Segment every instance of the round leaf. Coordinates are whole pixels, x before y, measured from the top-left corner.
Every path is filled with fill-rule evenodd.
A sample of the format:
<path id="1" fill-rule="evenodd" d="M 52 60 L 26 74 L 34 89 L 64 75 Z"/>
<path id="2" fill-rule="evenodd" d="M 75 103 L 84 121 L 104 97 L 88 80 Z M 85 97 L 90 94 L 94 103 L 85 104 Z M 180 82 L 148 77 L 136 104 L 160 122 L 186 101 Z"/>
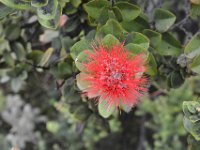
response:
<path id="1" fill-rule="evenodd" d="M 44 27 L 52 29 L 56 29 L 59 23 L 60 18 L 61 14 L 61 9 L 60 4 L 56 10 L 56 16 L 55 14 L 54 18 L 48 20 L 47 18 L 47 20 L 44 18 L 42 18 L 38 17 L 38 21 L 40 22 L 40 25 L 41 23 Z"/>
<path id="2" fill-rule="evenodd" d="M 113 19 L 109 19 L 105 25 L 100 28 L 98 32 L 99 34 L 102 33 L 104 35 L 111 34 L 120 39 L 123 39 L 124 37 L 124 32 L 125 32 L 121 25 L 115 20 Z"/>
<path id="3" fill-rule="evenodd" d="M 148 64 L 146 73 L 149 75 L 154 76 L 157 74 L 157 65 L 156 61 L 154 57 L 150 52 L 147 59 Z"/>
<path id="4" fill-rule="evenodd" d="M 150 40 L 150 45 L 155 48 L 155 47 L 159 46 L 161 42 L 162 36 L 161 34 L 155 31 L 149 29 L 145 29 L 143 32 Z"/>
<path id="5" fill-rule="evenodd" d="M 79 73 L 76 77 L 77 85 L 80 90 L 84 90 L 88 88 L 89 84 L 89 83 L 86 79 L 86 75 L 83 73 Z"/>
<path id="6" fill-rule="evenodd" d="M 160 47 L 158 47 L 155 49 L 159 54 L 169 56 L 177 56 L 181 54 L 181 49 L 182 47 L 180 43 L 178 43 L 180 42 L 176 40 L 172 34 L 168 33 L 164 33 L 162 36 L 162 40 L 159 46 Z"/>
<path id="7" fill-rule="evenodd" d="M 130 54 L 136 55 L 137 54 L 144 53 L 148 54 L 148 51 L 139 45 L 138 44 L 130 43 L 126 45 L 125 48 L 130 52 L 132 53 Z"/>
<path id="8" fill-rule="evenodd" d="M 133 33 L 129 34 L 126 40 L 128 43 L 133 43 L 138 45 L 142 47 L 147 50 L 149 47 L 149 39 L 144 35 L 138 32 L 131 32 Z"/>
<path id="9" fill-rule="evenodd" d="M 84 50 L 89 50 L 90 44 L 89 46 L 89 42 L 85 40 L 80 40 L 82 41 L 79 41 L 72 46 L 70 50 L 70 54 L 75 61 L 79 53 L 83 51 Z"/>
<path id="10" fill-rule="evenodd" d="M 112 47 L 113 45 L 120 44 L 119 40 L 111 34 L 109 34 L 105 36 L 102 42 L 104 46 L 106 46 L 108 48 Z"/>
<path id="11" fill-rule="evenodd" d="M 1 3 L 0 4 L 0 19 L 4 18 L 6 16 L 12 12 L 13 12 L 13 9 L 6 6 Z"/>
<path id="12" fill-rule="evenodd" d="M 113 106 L 110 108 L 109 109 L 106 105 L 106 101 L 104 100 L 99 100 L 100 102 L 98 105 L 98 109 L 99 113 L 102 117 L 107 118 L 110 116 L 111 116 L 115 109 L 115 107 Z"/>
<path id="13" fill-rule="evenodd" d="M 122 17 L 124 21 L 128 21 L 128 22 L 133 20 L 137 17 L 138 17 L 141 12 L 141 9 L 137 6 L 127 2 L 120 2 L 116 3 L 116 6 L 120 9 L 122 16 Z"/>
<path id="14" fill-rule="evenodd" d="M 108 1 L 106 0 L 93 0 L 84 5 L 84 8 L 86 12 L 87 12 L 90 17 L 97 19 L 100 17 L 101 11 L 105 8 L 103 7 L 108 7 L 109 5 Z"/>
<path id="15" fill-rule="evenodd" d="M 141 15 L 139 16 L 135 19 L 133 20 L 128 22 L 124 21 L 121 23 L 121 24 L 126 31 L 131 32 L 135 31 L 136 32 L 141 32 L 145 29 L 149 28 L 149 24 L 147 18 Z"/>
<path id="16" fill-rule="evenodd" d="M 51 56 L 53 52 L 53 48 L 50 48 L 46 50 L 39 64 L 41 66 L 45 66 L 48 62 L 48 61 Z"/>
<path id="17" fill-rule="evenodd" d="M 169 11 L 167 10 L 158 8 L 158 9 L 155 10 L 155 25 L 156 29 L 160 32 L 164 32 L 168 30 L 174 23 L 176 19 L 176 16 Z"/>
<path id="18" fill-rule="evenodd" d="M 75 60 L 75 64 L 77 68 L 81 71 L 84 71 L 84 67 L 85 68 L 83 64 L 84 63 L 87 61 L 87 57 L 88 55 L 87 50 L 80 52 Z"/>
<path id="19" fill-rule="evenodd" d="M 196 34 L 185 47 L 184 52 L 187 56 L 187 57 L 191 58 L 195 58 L 194 57 L 199 55 L 200 53 L 200 32 Z"/>
<path id="20" fill-rule="evenodd" d="M 45 6 L 37 9 L 37 13 L 40 18 L 47 20 L 53 19 L 55 17 L 58 6 L 58 0 L 49 0 L 48 4 Z"/>

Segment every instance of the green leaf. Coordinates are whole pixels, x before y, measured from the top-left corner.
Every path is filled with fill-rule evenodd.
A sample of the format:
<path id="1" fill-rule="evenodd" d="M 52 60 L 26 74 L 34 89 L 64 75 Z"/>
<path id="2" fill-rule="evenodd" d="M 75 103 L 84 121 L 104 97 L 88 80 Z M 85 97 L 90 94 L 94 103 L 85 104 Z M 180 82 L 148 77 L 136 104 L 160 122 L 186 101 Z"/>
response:
<path id="1" fill-rule="evenodd" d="M 72 72 L 73 73 L 71 64 L 68 62 L 60 61 L 62 62 L 59 62 L 57 66 L 53 67 L 51 67 L 51 70 L 50 70 L 52 74 L 53 74 L 56 79 L 65 79 L 72 76 Z"/>
<path id="2" fill-rule="evenodd" d="M 141 15 L 139 16 L 135 19 L 129 22 L 123 21 L 121 24 L 124 29 L 129 32 L 133 32 L 133 31 L 137 32 L 141 32 L 145 29 L 146 29 L 150 28 L 149 24 L 145 17 Z"/>
<path id="3" fill-rule="evenodd" d="M 121 11 L 120 10 L 118 7 L 114 6 L 112 9 L 118 21 L 121 22 L 123 20 Z"/>
<path id="4" fill-rule="evenodd" d="M 186 46 L 184 50 L 184 52 L 189 59 L 192 59 L 191 63 L 188 66 L 188 68 L 192 70 L 194 72 L 199 74 L 200 72 L 200 43 L 199 45 L 200 41 L 200 33 L 197 33 Z"/>
<path id="5" fill-rule="evenodd" d="M 167 10 L 158 8 L 158 9 L 155 10 L 155 15 L 154 13 L 155 21 L 155 25 L 156 29 L 160 32 L 166 32 L 174 23 L 176 19 L 176 16 L 174 14 Z"/>
<path id="6" fill-rule="evenodd" d="M 199 19 L 198 18 L 200 15 L 200 4 L 196 5 L 192 5 L 192 6 L 190 10 L 190 14 L 191 18 L 195 19 Z"/>
<path id="7" fill-rule="evenodd" d="M 200 108 L 200 104 L 199 101 L 184 101 L 183 104 L 183 111 L 185 115 L 185 118 L 186 116 L 189 120 L 190 118 L 190 121 L 194 123 L 198 121 L 200 118 L 199 114 L 198 116 L 199 111 L 198 113 L 197 108 Z"/>
<path id="8" fill-rule="evenodd" d="M 12 12 L 13 12 L 13 9 L 6 6 L 1 3 L 0 4 L 0 19 L 4 18 L 6 16 Z"/>
<path id="9" fill-rule="evenodd" d="M 188 132 L 191 132 L 193 127 L 192 123 L 191 122 L 188 118 L 184 117 L 183 123 L 185 128 Z"/>
<path id="10" fill-rule="evenodd" d="M 62 11 L 60 6 L 60 4 L 56 10 L 56 14 L 53 19 L 47 20 L 43 18 L 38 17 L 38 22 L 39 20 L 40 24 L 47 28 L 54 29 L 56 29 L 59 23 L 60 18 Z"/>
<path id="11" fill-rule="evenodd" d="M 126 40 L 128 43 L 133 43 L 141 46 L 142 47 L 147 50 L 149 47 L 149 42 L 150 42 L 148 38 L 144 35 L 138 32 L 133 32 L 129 34 Z"/>
<path id="12" fill-rule="evenodd" d="M 101 12 L 99 19 L 98 18 L 96 24 L 97 22 L 100 23 L 102 25 L 103 25 L 107 22 L 110 17 L 110 15 L 111 11 L 106 7 L 104 7 Z"/>
<path id="13" fill-rule="evenodd" d="M 18 60 L 23 61 L 25 59 L 26 55 L 25 49 L 24 48 L 22 44 L 18 42 L 17 42 L 13 44 L 12 47 L 13 50 L 16 54 Z"/>
<path id="14" fill-rule="evenodd" d="M 84 4 L 84 8 L 86 12 L 87 12 L 89 16 L 95 19 L 98 19 L 100 17 L 101 11 L 105 8 L 103 7 L 107 7 L 109 6 L 109 2 L 106 0 L 93 0 L 91 1 L 86 4 Z"/>
<path id="15" fill-rule="evenodd" d="M 17 77 L 18 78 L 13 78 L 11 81 L 11 86 L 12 90 L 16 93 L 20 91 L 22 87 L 24 82 L 23 81 L 22 79 Z"/>
<path id="16" fill-rule="evenodd" d="M 46 125 L 47 130 L 53 133 L 59 132 L 58 131 L 60 127 L 60 124 L 58 122 L 52 121 L 48 121 Z"/>
<path id="17" fill-rule="evenodd" d="M 64 98 L 64 100 L 68 103 L 75 103 L 80 102 L 81 99 L 80 94 L 77 93 L 77 91 L 75 91 L 74 84 L 74 78 L 72 82 L 72 80 L 66 80 L 66 81 L 62 89 L 62 94 Z"/>
<path id="18" fill-rule="evenodd" d="M 92 30 L 88 32 L 85 38 L 87 39 L 85 40 L 92 41 L 93 41 L 95 37 L 96 33 L 96 30 Z"/>
<path id="19" fill-rule="evenodd" d="M 21 31 L 20 27 L 16 24 L 12 24 L 10 25 L 5 28 L 6 38 L 11 41 L 13 41 L 19 38 L 20 36 Z"/>
<path id="20" fill-rule="evenodd" d="M 70 1 L 72 5 L 76 8 L 80 5 L 82 1 L 80 0 L 72 0 Z"/>
<path id="21" fill-rule="evenodd" d="M 125 34 L 125 32 L 121 25 L 115 20 L 113 19 L 109 19 L 105 25 L 101 27 L 98 31 L 98 34 L 102 34 L 104 35 L 111 34 L 120 39 L 123 39 Z"/>
<path id="22" fill-rule="evenodd" d="M 50 49 L 47 49 L 42 57 L 42 58 L 39 64 L 41 66 L 43 66 L 47 65 L 48 61 L 51 56 L 53 52 L 53 48 L 48 48 Z"/>
<path id="23" fill-rule="evenodd" d="M 176 40 L 172 34 L 168 33 L 164 33 L 162 37 L 162 40 L 159 47 L 155 49 L 160 55 L 173 56 L 177 56 L 181 54 L 181 49 L 182 47 L 180 43 L 178 43 L 180 42 Z"/>
<path id="24" fill-rule="evenodd" d="M 74 14 L 79 10 L 77 8 L 73 7 L 69 4 L 65 5 L 67 6 L 67 9 L 65 11 L 66 15 L 70 15 Z"/>
<path id="25" fill-rule="evenodd" d="M 10 66 L 14 67 L 15 64 L 15 60 L 14 59 L 11 55 L 12 54 L 8 52 L 4 52 L 3 55 L 3 57 L 6 63 Z"/>
<path id="26" fill-rule="evenodd" d="M 197 56 L 193 59 L 191 65 L 190 63 L 188 68 L 192 70 L 194 72 L 200 74 L 200 55 Z"/>
<path id="27" fill-rule="evenodd" d="M 196 56 L 200 55 L 200 43 L 199 45 L 200 41 L 200 32 L 196 34 L 189 42 L 185 47 L 184 52 L 187 56 L 187 57 L 192 58 L 196 57 Z"/>
<path id="28" fill-rule="evenodd" d="M 55 18 L 58 6 L 58 0 L 49 0 L 48 4 L 45 6 L 37 9 L 37 13 L 39 17 L 39 18 L 47 20 L 53 19 Z"/>
<path id="29" fill-rule="evenodd" d="M 75 64 L 76 66 L 80 71 L 84 71 L 85 67 L 84 68 L 83 62 L 84 64 L 87 60 L 88 53 L 86 52 L 89 50 L 83 50 L 85 51 L 80 52 L 75 60 Z"/>
<path id="30" fill-rule="evenodd" d="M 15 9 L 31 9 L 31 5 L 30 2 L 24 2 L 20 0 L 0 0 L 0 2 L 1 2 L 7 6 Z"/>
<path id="31" fill-rule="evenodd" d="M 32 61 L 30 62 L 36 65 L 37 63 L 38 65 L 41 60 L 44 53 L 42 51 L 38 50 L 35 50 L 33 51 L 27 55 L 27 59 L 30 61 Z"/>
<path id="32" fill-rule="evenodd" d="M 150 40 L 150 45 L 155 48 L 159 46 L 161 42 L 162 36 L 161 34 L 155 31 L 149 29 L 145 29 L 143 32 Z"/>
<path id="33" fill-rule="evenodd" d="M 137 17 L 138 17 L 141 12 L 141 9 L 137 6 L 127 2 L 117 2 L 116 5 L 120 10 L 122 15 L 123 20 L 128 22 L 133 20 Z"/>
<path id="34" fill-rule="evenodd" d="M 109 34 L 105 36 L 102 41 L 103 45 L 107 47 L 108 48 L 112 47 L 113 45 L 120 44 L 119 40 L 111 34 Z"/>
<path id="35" fill-rule="evenodd" d="M 177 88 L 181 86 L 184 82 L 184 79 L 183 79 L 181 74 L 175 71 L 171 73 L 170 77 L 171 87 L 173 88 Z"/>
<path id="36" fill-rule="evenodd" d="M 188 118 L 184 117 L 184 121 L 183 121 L 185 129 L 195 138 L 195 140 L 199 141 L 200 139 L 200 125 L 197 121 L 197 123 L 192 123 Z"/>
<path id="37" fill-rule="evenodd" d="M 84 105 L 80 105 L 82 106 L 78 106 L 75 110 L 73 114 L 73 115 L 75 118 L 76 119 L 79 121 L 86 121 L 86 120 L 90 115 L 91 113 L 88 107 Z"/>
<path id="38" fill-rule="evenodd" d="M 90 45 L 88 41 L 84 40 L 82 40 L 78 42 L 73 45 L 70 50 L 70 54 L 75 61 L 79 53 L 83 51 L 84 50 L 89 50 L 90 49 Z"/>
<path id="39" fill-rule="evenodd" d="M 10 45 L 8 41 L 9 40 L 4 39 L 0 39 L 0 55 L 2 55 L 3 54 L 5 50 L 10 50 Z"/>
<path id="40" fill-rule="evenodd" d="M 147 65 L 148 63 L 147 68 L 146 74 L 150 75 L 151 76 L 155 76 L 157 73 L 157 65 L 156 61 L 154 57 L 150 52 L 147 59 Z"/>
<path id="41" fill-rule="evenodd" d="M 85 74 L 83 73 L 79 73 L 76 77 L 77 85 L 80 90 L 86 90 L 89 86 L 90 85 L 86 78 Z"/>
<path id="42" fill-rule="evenodd" d="M 137 44 L 131 43 L 128 44 L 124 47 L 130 52 L 131 52 L 132 55 L 134 56 L 134 55 L 143 53 L 148 54 L 148 53 L 147 49 L 144 48 Z"/>
<path id="43" fill-rule="evenodd" d="M 100 101 L 98 105 L 98 109 L 99 113 L 102 117 L 107 118 L 112 115 L 113 111 L 114 113 L 115 107 L 113 106 L 110 107 L 112 108 L 108 108 L 106 105 L 106 100 L 99 99 L 101 100 L 98 101 Z"/>
<path id="44" fill-rule="evenodd" d="M 47 5 L 48 3 L 48 1 L 54 1 L 52 0 L 32 0 L 31 3 L 32 6 L 37 7 L 42 7 Z"/>

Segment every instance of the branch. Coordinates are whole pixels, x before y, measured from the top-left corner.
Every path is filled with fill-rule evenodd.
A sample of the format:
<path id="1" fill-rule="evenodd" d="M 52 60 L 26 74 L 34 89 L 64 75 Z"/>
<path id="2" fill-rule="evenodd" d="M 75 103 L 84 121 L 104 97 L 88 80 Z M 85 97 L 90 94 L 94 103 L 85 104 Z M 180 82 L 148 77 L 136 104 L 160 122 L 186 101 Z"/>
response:
<path id="1" fill-rule="evenodd" d="M 178 22 L 171 27 L 171 30 L 173 30 L 178 27 L 180 28 L 182 26 L 186 23 L 189 18 L 189 14 L 187 15 L 186 16 L 183 20 L 182 20 Z"/>
<path id="2" fill-rule="evenodd" d="M 190 4 L 188 0 L 184 0 L 185 9 L 186 15 L 184 19 L 178 22 L 172 26 L 171 30 L 172 30 L 178 27 L 181 27 L 186 23 L 190 16 L 189 17 L 190 8 L 191 8 Z"/>
<path id="3" fill-rule="evenodd" d="M 145 125 L 146 118 L 145 114 L 144 116 L 142 116 L 140 123 L 141 121 L 140 125 L 141 123 L 140 130 L 140 134 L 139 143 L 137 149 L 138 150 L 143 150 L 144 148 L 144 143 L 146 140 L 146 135 L 145 137 L 146 132 L 145 128 L 144 124 Z"/>
<path id="4" fill-rule="evenodd" d="M 110 0 L 112 7 L 114 6 L 115 2 L 115 0 Z"/>

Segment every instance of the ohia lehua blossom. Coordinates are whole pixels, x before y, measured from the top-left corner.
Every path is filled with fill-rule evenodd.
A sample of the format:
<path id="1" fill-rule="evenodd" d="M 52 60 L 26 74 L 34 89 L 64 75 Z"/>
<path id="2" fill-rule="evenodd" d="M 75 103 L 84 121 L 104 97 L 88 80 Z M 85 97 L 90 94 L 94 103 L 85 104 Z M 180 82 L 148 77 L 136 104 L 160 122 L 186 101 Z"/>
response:
<path id="1" fill-rule="evenodd" d="M 133 55 L 125 48 L 123 43 L 117 43 L 112 45 L 108 47 L 99 42 L 98 44 L 93 44 L 91 50 L 86 50 L 82 52 L 84 60 L 81 65 L 81 73 L 77 75 L 77 79 L 79 88 L 90 98 L 92 98 L 98 102 L 96 103 L 104 103 L 106 108 L 109 109 L 112 107 L 119 108 L 126 107 L 131 108 L 137 104 L 139 99 L 147 90 L 148 79 L 143 75 L 146 70 L 144 53 Z M 80 66 L 78 62 L 79 62 L 79 57 L 76 60 L 78 66 Z"/>

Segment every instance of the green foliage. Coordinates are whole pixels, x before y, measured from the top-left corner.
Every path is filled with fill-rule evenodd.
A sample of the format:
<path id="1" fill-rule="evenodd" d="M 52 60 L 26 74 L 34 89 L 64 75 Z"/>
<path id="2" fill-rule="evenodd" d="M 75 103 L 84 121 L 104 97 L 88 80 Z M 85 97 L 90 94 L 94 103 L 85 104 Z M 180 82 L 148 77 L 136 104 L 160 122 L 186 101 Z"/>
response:
<path id="1" fill-rule="evenodd" d="M 154 150 L 172 150 L 174 149 L 179 150 L 183 150 L 187 148 L 185 146 L 181 144 L 182 139 L 186 134 L 186 133 L 183 126 L 182 120 L 183 116 L 181 112 L 182 110 L 182 102 L 189 103 L 191 99 L 192 100 L 196 99 L 196 96 L 194 95 L 192 87 L 193 87 L 192 82 L 196 82 L 191 80 L 190 81 L 190 82 L 185 83 L 181 88 L 174 90 L 173 89 L 168 92 L 167 95 L 163 96 L 162 95 L 157 97 L 157 98 L 152 101 L 151 99 L 151 95 L 145 99 L 139 108 L 137 112 L 138 115 L 144 115 L 148 116 L 150 114 L 152 118 L 152 119 L 146 122 L 145 123 L 146 128 L 149 129 L 147 128 L 153 129 L 154 133 L 153 137 L 154 141 Z M 146 148 L 151 146 L 148 143 Z M 148 119 L 147 116 L 146 119 Z"/>
<path id="2" fill-rule="evenodd" d="M 192 2 L 191 6 L 181 1 L 155 0 L 151 1 L 137 0 L 133 2 L 128 0 L 54 0 L 0 0 L 0 114 L 0 146 L 2 150 L 8 150 L 15 140 L 20 140 L 16 145 L 20 145 L 21 150 L 66 150 L 77 150 L 86 149 L 90 150 L 113 149 L 128 149 L 167 150 L 199 150 L 199 110 L 200 104 L 197 100 L 200 93 L 199 86 L 199 77 L 192 78 L 200 74 L 200 41 L 199 4 Z M 123 43 L 132 56 L 143 53 L 146 59 L 146 70 L 145 75 L 149 81 L 149 90 L 144 99 L 133 109 L 122 105 L 120 112 L 114 107 L 109 108 L 103 103 L 96 105 L 97 98 L 93 95 L 86 95 L 82 90 L 88 87 L 88 81 L 84 80 L 84 67 L 83 63 L 87 61 L 88 51 L 92 50 L 92 44 L 100 42 L 108 49 L 115 44 Z M 16 122 L 24 119 L 22 117 L 39 112 L 43 116 L 34 116 L 36 120 L 41 120 L 45 122 L 36 122 L 29 128 L 30 120 L 25 119 L 22 125 L 22 131 L 30 131 L 29 135 L 35 135 L 33 139 L 27 139 L 28 135 L 20 135 L 16 130 L 20 124 L 7 122 L 6 118 Z M 21 111 L 3 118 L 3 113 L 15 111 L 18 106 Z M 14 94 L 12 103 L 6 106 L 10 94 Z M 15 96 L 24 99 L 19 102 L 15 102 Z M 31 113 L 27 113 L 32 107 L 37 109 Z M 21 119 L 16 119 L 15 114 L 20 114 Z M 21 146 L 20 142 L 25 143 Z M 190 133 L 189 137 L 186 132 Z M 23 109 L 27 104 L 27 108 Z"/>
<path id="3" fill-rule="evenodd" d="M 25 10 L 29 9 L 36 10 L 36 14 L 37 12 L 39 22 L 45 27 L 53 29 L 55 29 L 58 27 L 60 18 L 62 13 L 63 5 L 62 3 L 63 3 L 67 3 L 63 1 L 61 4 L 58 0 L 32 0 L 28 1 L 12 0 L 0 0 L 1 4 L 0 2 L 1 10 L 5 12 L 4 13 L 2 12 L 0 18 L 9 14 L 15 9 L 18 10 Z M 5 5 L 7 6 L 4 6 Z"/>
<path id="4" fill-rule="evenodd" d="M 174 23 L 176 19 L 176 16 L 170 12 L 166 10 L 162 9 L 156 9 L 155 12 L 155 25 L 156 29 L 160 32 L 166 32 Z"/>
<path id="5" fill-rule="evenodd" d="M 187 58 L 191 60 L 191 61 L 188 67 L 190 69 L 194 72 L 196 73 L 200 73 L 199 67 L 200 63 L 199 57 L 200 55 L 200 44 L 199 46 L 200 38 L 200 33 L 197 33 L 188 43 L 185 47 L 184 52 Z"/>
<path id="6" fill-rule="evenodd" d="M 12 12 L 13 10 L 13 9 L 6 6 L 1 3 L 0 4 L 0 19 L 4 18 L 6 16 Z"/>
<path id="7" fill-rule="evenodd" d="M 117 4 L 116 2 L 116 7 L 118 7 L 121 13 L 123 20 L 123 21 L 128 22 L 133 20 L 137 17 L 138 17 L 141 12 L 141 10 L 138 6 L 131 4 L 127 2 L 118 2 Z"/>
<path id="8" fill-rule="evenodd" d="M 190 12 L 190 16 L 194 19 L 198 19 L 198 18 L 200 15 L 200 4 L 199 3 L 197 4 L 193 4 Z"/>
<path id="9" fill-rule="evenodd" d="M 105 0 L 97 1 L 98 0 L 94 0 L 92 1 L 91 1 L 84 5 L 84 7 L 86 11 L 88 14 L 88 16 L 94 19 L 99 19 L 101 14 L 104 9 L 105 8 L 109 6 L 109 2 Z"/>
<path id="10" fill-rule="evenodd" d="M 183 111 L 185 115 L 184 120 L 184 126 L 188 132 L 190 132 L 194 138 L 198 141 L 200 140 L 199 129 L 199 119 L 200 121 L 199 114 L 199 109 L 200 105 L 199 102 L 195 101 L 191 101 L 187 102 L 184 102 L 183 105 Z"/>

